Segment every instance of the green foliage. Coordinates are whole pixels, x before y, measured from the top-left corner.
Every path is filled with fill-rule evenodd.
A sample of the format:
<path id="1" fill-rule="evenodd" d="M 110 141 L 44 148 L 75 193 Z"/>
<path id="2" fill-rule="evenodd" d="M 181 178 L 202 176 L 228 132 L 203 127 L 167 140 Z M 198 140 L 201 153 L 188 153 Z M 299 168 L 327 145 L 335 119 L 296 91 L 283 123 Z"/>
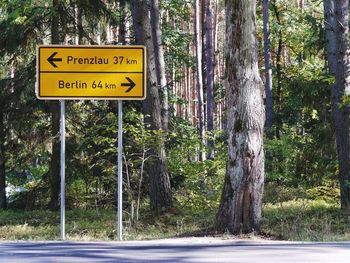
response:
<path id="1" fill-rule="evenodd" d="M 301 12 L 300 7 L 293 2 L 285 0 L 270 1 L 270 26 L 271 36 L 270 34 L 272 48 L 276 50 L 277 48 L 280 32 L 282 35 L 282 41 L 283 45 L 291 54 L 289 57 L 291 63 L 298 63 L 308 58 L 311 58 L 323 50 L 324 39 L 323 32 L 323 6 L 316 1 L 308 3 L 307 7 Z M 262 28 L 262 23 L 260 19 L 259 27 Z"/>
<path id="2" fill-rule="evenodd" d="M 0 55 L 3 55 L 7 53 L 13 54 L 14 52 L 18 52 L 18 47 L 24 47 L 27 45 L 31 46 L 36 43 L 31 41 L 34 37 L 38 42 L 41 36 L 40 31 L 45 24 L 49 22 L 49 18 L 51 14 L 50 8 L 48 8 L 47 3 L 32 0 L 30 1 L 22 1 L 16 0 L 14 1 L 1 1 L 0 8 L 1 15 L 0 18 Z"/>
<path id="3" fill-rule="evenodd" d="M 204 162 L 185 162 L 180 165 L 179 170 L 185 174 L 185 183 L 178 189 L 176 197 L 180 207 L 182 208 L 191 210 L 195 212 L 203 211 L 212 213 L 218 207 L 221 195 L 222 185 L 225 172 L 225 161 L 214 161 L 208 160 Z"/>
<path id="4" fill-rule="evenodd" d="M 319 60 L 315 59 L 284 69 L 283 94 L 283 100 L 280 105 L 275 106 L 276 118 L 276 122 L 283 122 L 280 136 L 267 141 L 266 145 L 266 151 L 273 157 L 267 160 L 267 167 L 273 168 L 267 170 L 267 179 L 288 183 L 290 185 L 296 186 L 300 184 L 307 185 L 312 185 L 319 184 L 325 179 L 335 179 L 337 170 L 336 157 L 336 151 L 334 143 L 333 131 L 331 125 L 332 121 L 331 110 L 331 96 L 330 87 L 333 82 L 333 78 L 325 74 Z"/>
<path id="5" fill-rule="evenodd" d="M 336 204 L 339 202 L 340 198 L 340 191 L 339 186 L 334 184 L 333 182 L 329 181 L 329 182 L 319 186 L 317 186 L 307 190 L 306 192 L 309 197 L 314 200 L 322 200 L 327 202 L 328 203 L 332 203 Z"/>
<path id="6" fill-rule="evenodd" d="M 293 200 L 308 199 L 309 197 L 306 192 L 305 188 L 301 186 L 295 187 L 286 186 L 285 182 L 268 181 L 265 183 L 264 196 L 264 203 L 267 204 L 276 204 Z"/>
<path id="7" fill-rule="evenodd" d="M 196 129 L 188 123 L 180 119 L 176 119 L 172 131 L 170 135 L 171 139 L 168 146 L 168 163 L 173 187 L 176 189 L 176 199 L 180 208 L 189 209 L 195 211 L 212 211 L 217 208 L 221 194 L 226 165 L 225 160 L 226 154 L 221 154 L 226 148 L 221 144 L 219 140 L 216 140 L 217 158 L 214 160 L 208 160 L 201 162 L 197 160 L 198 152 L 203 146 Z M 213 137 L 220 138 L 220 134 Z"/>

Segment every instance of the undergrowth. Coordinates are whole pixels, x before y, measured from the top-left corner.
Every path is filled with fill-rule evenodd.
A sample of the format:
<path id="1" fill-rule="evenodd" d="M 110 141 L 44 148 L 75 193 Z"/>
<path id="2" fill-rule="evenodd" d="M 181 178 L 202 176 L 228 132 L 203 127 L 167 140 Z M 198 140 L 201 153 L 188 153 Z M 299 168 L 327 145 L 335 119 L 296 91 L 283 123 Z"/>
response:
<path id="1" fill-rule="evenodd" d="M 262 231 L 264 235 L 274 239 L 300 241 L 341 241 L 350 240 L 350 214 L 341 210 L 339 206 L 333 203 L 322 200 L 314 200 L 300 199 L 276 203 L 266 203 L 263 208 Z M 128 215 L 124 214 L 124 240 L 136 240 L 155 239 L 175 237 L 216 235 L 213 227 L 215 220 L 215 209 L 211 213 L 207 212 L 203 213 L 176 210 L 167 212 L 161 216 L 155 217 L 149 213 L 143 211 L 137 226 L 131 224 L 128 220 Z M 60 226 L 59 212 L 54 212 L 43 210 L 27 211 L 17 210 L 0 211 L 0 240 L 59 240 Z M 71 240 L 117 240 L 117 227 L 116 212 L 112 210 L 92 210 L 75 209 L 66 211 L 66 239 Z"/>
<path id="2" fill-rule="evenodd" d="M 347 211 L 342 211 L 338 205 L 334 203 L 328 203 L 323 200 L 309 200 L 304 199 L 300 200 L 294 200 L 273 204 L 265 204 L 263 210 L 263 217 L 262 228 L 264 233 L 278 239 L 298 241 L 346 241 L 350 240 L 350 215 Z"/>

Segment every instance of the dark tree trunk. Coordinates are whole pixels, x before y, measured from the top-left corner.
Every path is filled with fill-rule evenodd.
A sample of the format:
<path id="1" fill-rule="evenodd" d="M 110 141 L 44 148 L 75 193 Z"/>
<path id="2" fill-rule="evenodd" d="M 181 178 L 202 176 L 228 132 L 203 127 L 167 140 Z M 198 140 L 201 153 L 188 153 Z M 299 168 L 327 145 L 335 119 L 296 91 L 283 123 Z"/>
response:
<path id="1" fill-rule="evenodd" d="M 278 34 L 278 43 L 276 59 L 276 67 L 277 87 L 277 93 L 276 100 L 278 112 L 281 112 L 282 108 L 281 109 L 282 97 L 282 50 L 283 46 L 282 33 L 281 29 L 279 29 Z M 276 137 L 279 139 L 282 126 L 282 121 L 280 117 L 276 118 Z M 273 6 L 277 22 L 281 27 L 281 23 L 280 14 L 278 10 L 275 2 Z"/>
<path id="2" fill-rule="evenodd" d="M 169 115 L 169 109 L 168 94 L 166 77 L 165 66 L 164 53 L 161 34 L 160 17 L 159 13 L 160 13 L 158 0 L 151 0 L 151 18 L 153 37 L 155 56 L 157 79 L 160 86 L 161 95 L 162 115 L 162 126 L 164 131 L 166 132 L 168 131 Z"/>
<path id="3" fill-rule="evenodd" d="M 271 66 L 270 41 L 269 36 L 270 32 L 269 25 L 269 0 L 262 0 L 263 14 L 263 20 L 264 42 L 264 51 L 265 73 L 265 88 L 266 104 L 265 108 L 266 112 L 266 116 L 265 129 L 268 139 L 272 136 L 271 132 L 273 121 L 273 109 L 272 86 L 272 73 Z"/>
<path id="4" fill-rule="evenodd" d="M 154 49 L 149 14 L 146 1 L 132 1 L 133 14 L 135 33 L 139 27 L 141 30 L 141 35 L 140 44 L 146 45 L 147 53 L 147 75 L 148 79 L 147 92 L 147 96 L 144 102 L 143 108 L 145 115 L 150 116 L 145 119 L 150 125 L 152 130 L 162 130 L 160 103 L 156 71 Z M 158 213 L 164 208 L 171 207 L 172 205 L 172 194 L 169 175 L 167 167 L 166 156 L 163 140 L 159 140 L 158 145 L 150 152 L 155 157 L 150 162 L 147 167 L 150 183 L 150 194 L 151 208 L 153 212 Z"/>
<path id="5" fill-rule="evenodd" d="M 350 210 L 350 142 L 350 106 L 339 106 L 344 96 L 350 96 L 350 60 L 349 37 L 349 0 L 339 0 L 335 2 L 335 18 L 338 23 L 335 23 L 336 57 L 336 62 L 337 60 L 335 78 L 336 76 L 336 82 L 332 89 L 333 107 L 333 112 L 335 127 L 337 148 L 339 165 L 339 177 L 341 197 L 341 205 L 342 209 Z"/>
<path id="6" fill-rule="evenodd" d="M 227 115 L 228 151 L 227 169 L 221 201 L 217 216 L 217 228 L 222 231 L 229 231 L 234 234 L 246 233 L 260 230 L 260 225 L 264 179 L 264 162 L 263 139 L 264 116 L 263 99 L 262 93 L 263 85 L 259 75 L 257 51 L 256 30 L 256 1 L 236 0 L 226 0 L 226 80 L 225 85 L 227 100 Z"/>
<path id="7" fill-rule="evenodd" d="M 7 209 L 6 189 L 6 182 L 5 163 L 5 151 L 4 147 L 5 141 L 4 120 L 4 114 L 2 110 L 0 110 L 0 208 L 3 209 Z"/>
<path id="8" fill-rule="evenodd" d="M 120 20 L 118 36 L 118 42 L 122 44 L 122 45 L 126 45 L 126 17 L 127 11 L 126 0 L 121 0 L 119 1 L 120 7 L 119 5 L 120 11 Z"/>
<path id="9" fill-rule="evenodd" d="M 60 118 L 60 109 L 58 101 L 50 101 L 49 104 L 52 118 L 51 119 L 52 150 L 50 166 L 50 187 L 51 193 L 49 206 L 51 210 L 58 210 L 59 208 L 60 179 L 60 145 L 59 140 Z M 52 44 L 59 44 L 59 16 L 57 15 L 52 17 L 51 28 L 51 40 Z M 58 0 L 53 0 L 53 6 L 54 10 L 58 10 Z"/>
<path id="10" fill-rule="evenodd" d="M 212 133 L 214 129 L 213 121 L 214 105 L 214 70 L 213 59 L 214 61 L 213 52 L 213 24 L 212 7 L 211 0 L 206 0 L 206 5 L 205 28 L 205 36 L 206 42 L 205 49 L 206 69 L 207 91 L 207 132 Z M 212 138 L 207 139 L 208 153 L 208 158 L 213 160 L 214 156 L 214 142 Z M 213 134 L 208 134 L 211 135 Z"/>
<path id="11" fill-rule="evenodd" d="M 194 4 L 195 6 L 195 37 L 196 49 L 195 47 L 196 53 L 196 77 L 197 85 L 198 107 L 198 113 L 199 135 L 201 140 L 204 145 L 205 143 L 205 129 L 204 124 L 205 120 L 204 113 L 204 97 L 203 90 L 202 57 L 202 39 L 201 20 L 202 22 L 201 16 L 202 12 L 201 3 L 202 0 L 195 0 Z M 199 158 L 201 161 L 205 159 L 205 155 L 204 151 L 200 150 Z"/>
<path id="12" fill-rule="evenodd" d="M 83 10 L 81 5 L 78 0 L 78 2 L 76 4 L 76 39 L 75 44 L 82 45 L 83 43 L 83 34 L 84 36 L 83 29 Z"/>

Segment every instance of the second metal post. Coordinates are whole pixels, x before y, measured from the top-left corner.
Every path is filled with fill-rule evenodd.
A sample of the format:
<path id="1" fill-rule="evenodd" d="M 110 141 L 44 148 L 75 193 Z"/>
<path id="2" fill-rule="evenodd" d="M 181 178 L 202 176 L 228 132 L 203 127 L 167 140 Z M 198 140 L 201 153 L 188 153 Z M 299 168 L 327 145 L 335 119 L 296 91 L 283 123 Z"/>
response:
<path id="1" fill-rule="evenodd" d="M 118 240 L 122 240 L 122 185 L 123 181 L 122 172 L 122 125 L 122 100 L 118 101 L 118 189 L 117 193 L 118 197 L 118 201 L 117 205 L 118 209 Z"/>
<path id="2" fill-rule="evenodd" d="M 61 143 L 60 160 L 61 164 L 60 171 L 61 182 L 60 186 L 61 192 L 61 196 L 60 209 L 61 207 L 60 218 L 61 222 L 60 223 L 60 236 L 62 241 L 66 240 L 65 239 L 65 101 L 61 99 L 60 104 L 60 139 Z"/>

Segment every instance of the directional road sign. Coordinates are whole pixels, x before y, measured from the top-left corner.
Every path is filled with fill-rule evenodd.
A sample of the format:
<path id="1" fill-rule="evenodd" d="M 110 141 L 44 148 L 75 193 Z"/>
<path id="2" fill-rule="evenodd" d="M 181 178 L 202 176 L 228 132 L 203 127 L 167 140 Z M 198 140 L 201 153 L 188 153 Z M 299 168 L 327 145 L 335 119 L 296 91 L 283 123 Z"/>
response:
<path id="1" fill-rule="evenodd" d="M 92 99 L 125 100 L 143 100 L 146 95 L 146 51 L 144 46 L 75 46 L 47 45 L 45 46 L 38 46 L 37 53 L 37 84 L 36 91 L 38 99 Z"/>

